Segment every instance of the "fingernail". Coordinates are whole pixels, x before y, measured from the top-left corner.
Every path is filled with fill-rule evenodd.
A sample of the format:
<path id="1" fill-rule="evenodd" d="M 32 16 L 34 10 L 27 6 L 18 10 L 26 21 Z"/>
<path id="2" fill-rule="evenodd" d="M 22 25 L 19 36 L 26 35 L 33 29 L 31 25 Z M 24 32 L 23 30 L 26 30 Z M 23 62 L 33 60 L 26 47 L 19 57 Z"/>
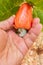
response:
<path id="1" fill-rule="evenodd" d="M 40 23 L 40 19 L 38 18 L 34 18 L 32 27 L 34 27 L 38 24 Z"/>
<path id="2" fill-rule="evenodd" d="M 40 19 L 38 18 L 34 18 L 33 22 L 34 20 L 34 24 L 36 24 L 40 22 Z"/>
<path id="3" fill-rule="evenodd" d="M 39 26 L 40 28 L 40 32 L 42 29 L 42 24 L 40 24 Z"/>

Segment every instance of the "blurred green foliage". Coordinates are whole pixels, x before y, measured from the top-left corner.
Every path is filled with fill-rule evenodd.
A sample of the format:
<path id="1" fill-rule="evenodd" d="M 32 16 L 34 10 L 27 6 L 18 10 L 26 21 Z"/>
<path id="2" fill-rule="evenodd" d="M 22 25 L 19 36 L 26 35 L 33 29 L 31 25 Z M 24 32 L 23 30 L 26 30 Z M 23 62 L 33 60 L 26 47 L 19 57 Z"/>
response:
<path id="1" fill-rule="evenodd" d="M 41 21 L 42 25 L 43 23 L 43 0 L 0 0 L 0 21 L 3 20 L 5 20 L 6 19 L 14 14 L 16 14 L 17 11 L 19 7 L 23 2 L 27 2 L 33 5 L 33 17 L 39 17 Z"/>

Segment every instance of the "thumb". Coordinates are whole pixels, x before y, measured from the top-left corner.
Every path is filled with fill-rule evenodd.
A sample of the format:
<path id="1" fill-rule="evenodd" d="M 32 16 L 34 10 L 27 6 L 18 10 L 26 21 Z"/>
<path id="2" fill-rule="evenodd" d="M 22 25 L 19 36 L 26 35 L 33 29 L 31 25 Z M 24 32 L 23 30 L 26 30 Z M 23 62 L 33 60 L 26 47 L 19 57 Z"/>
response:
<path id="1" fill-rule="evenodd" d="M 6 46 L 7 40 L 7 33 L 4 31 L 0 29 L 0 53 L 3 51 Z"/>
<path id="2" fill-rule="evenodd" d="M 12 27 L 15 16 L 14 14 L 13 16 L 12 16 L 5 20 L 0 22 L 0 28 L 4 30 L 7 30 L 11 28 Z"/>

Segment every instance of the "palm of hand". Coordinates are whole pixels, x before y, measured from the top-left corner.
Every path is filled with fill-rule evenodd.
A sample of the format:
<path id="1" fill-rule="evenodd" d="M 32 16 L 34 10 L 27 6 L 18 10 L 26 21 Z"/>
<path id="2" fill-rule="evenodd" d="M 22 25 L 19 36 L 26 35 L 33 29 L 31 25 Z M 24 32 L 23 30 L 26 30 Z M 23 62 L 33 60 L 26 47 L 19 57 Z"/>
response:
<path id="1" fill-rule="evenodd" d="M 0 48 L 0 65 L 19 65 L 19 64 L 28 50 L 28 48 L 32 45 L 35 40 L 37 36 L 40 32 L 41 30 L 41 26 L 38 20 L 37 22 L 36 19 L 35 19 L 32 27 L 28 33 L 22 38 L 17 35 L 16 34 L 13 30 L 8 30 L 10 31 L 6 32 L 0 29 L 0 40 L 1 38 L 0 43 L 1 43 Z M 3 42 L 2 40 L 3 38 Z"/>

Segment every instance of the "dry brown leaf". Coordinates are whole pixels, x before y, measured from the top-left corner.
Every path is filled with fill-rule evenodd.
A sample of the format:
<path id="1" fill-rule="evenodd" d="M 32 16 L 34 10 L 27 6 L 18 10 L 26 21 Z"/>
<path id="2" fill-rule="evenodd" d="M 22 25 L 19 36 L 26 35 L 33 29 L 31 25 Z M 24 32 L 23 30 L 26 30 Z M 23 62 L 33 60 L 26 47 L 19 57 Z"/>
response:
<path id="1" fill-rule="evenodd" d="M 36 41 L 36 43 L 35 41 L 31 49 L 28 51 L 23 60 L 21 63 L 21 65 L 43 65 L 43 32 L 41 32 Z"/>

